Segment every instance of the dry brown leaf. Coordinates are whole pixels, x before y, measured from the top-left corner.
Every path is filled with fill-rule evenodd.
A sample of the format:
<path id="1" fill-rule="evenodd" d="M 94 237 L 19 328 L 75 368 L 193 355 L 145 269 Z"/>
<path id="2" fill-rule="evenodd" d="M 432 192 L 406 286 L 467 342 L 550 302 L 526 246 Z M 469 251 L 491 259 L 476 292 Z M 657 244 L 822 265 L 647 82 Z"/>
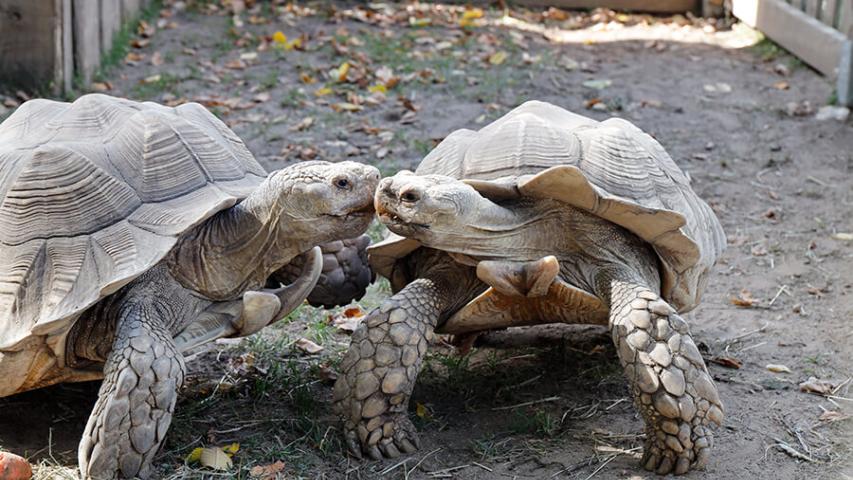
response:
<path id="1" fill-rule="evenodd" d="M 289 129 L 292 131 L 301 131 L 306 130 L 312 126 L 314 122 L 314 117 L 307 117 L 303 119 L 298 123 Z"/>
<path id="2" fill-rule="evenodd" d="M 269 101 L 271 97 L 270 93 L 266 92 L 261 92 L 259 93 L 253 97 L 253 101 L 257 103 L 263 103 Z"/>
<path id="3" fill-rule="evenodd" d="M 250 472 L 249 472 L 252 477 L 257 477 L 263 480 L 272 480 L 276 478 L 277 474 L 283 471 L 285 467 L 285 463 L 279 460 L 271 464 L 263 465 L 257 465 L 251 468 Z"/>
<path id="4" fill-rule="evenodd" d="M 141 84 L 148 84 L 155 83 L 159 82 L 162 78 L 160 74 L 156 74 L 145 78 L 141 80 L 140 81 Z"/>
<path id="5" fill-rule="evenodd" d="M 751 292 L 745 289 L 740 292 L 738 297 L 734 297 L 730 299 L 731 303 L 737 306 L 747 308 L 755 306 L 759 302 L 757 299 L 753 298 Z"/>
<path id="6" fill-rule="evenodd" d="M 242 70 L 246 68 L 246 63 L 239 59 L 235 59 L 226 63 L 225 66 L 226 68 L 238 70 Z"/>
<path id="7" fill-rule="evenodd" d="M 505 51 L 499 51 L 491 55 L 490 55 L 488 60 L 490 64 L 495 65 L 499 65 L 503 63 L 507 59 L 508 55 Z"/>
<path id="8" fill-rule="evenodd" d="M 710 362 L 726 367 L 726 368 L 739 369 L 742 367 L 742 362 L 738 359 L 733 357 L 727 356 L 718 356 L 711 359 L 710 358 Z"/>
<path id="9" fill-rule="evenodd" d="M 150 60 L 151 65 L 155 66 L 159 66 L 163 64 L 164 60 L 160 52 L 158 51 L 153 54 Z"/>
<path id="10" fill-rule="evenodd" d="M 340 102 L 332 105 L 333 110 L 337 112 L 341 112 L 345 111 L 350 112 L 354 112 L 359 111 L 363 109 L 363 107 L 349 102 Z"/>
<path id="11" fill-rule="evenodd" d="M 773 84 L 773 88 L 780 90 L 788 90 L 790 87 L 789 83 L 785 81 L 780 81 Z"/>
<path id="12" fill-rule="evenodd" d="M 769 253 L 768 252 L 767 248 L 763 245 L 759 244 L 754 246 L 751 249 L 751 254 L 754 256 L 765 256 Z"/>
<path id="13" fill-rule="evenodd" d="M 844 420 L 850 418 L 850 416 L 837 411 L 824 411 L 819 417 L 820 421 L 832 422 Z"/>
<path id="14" fill-rule="evenodd" d="M 295 346 L 299 349 L 309 354 L 314 354 L 318 353 L 323 350 L 323 347 L 306 338 L 301 338 L 296 341 Z"/>
<path id="15" fill-rule="evenodd" d="M 340 330 L 350 333 L 354 332 L 357 328 L 366 314 L 360 307 L 353 307 L 347 309 L 343 312 L 332 317 L 332 324 Z"/>
<path id="16" fill-rule="evenodd" d="M 110 82 L 94 82 L 92 85 L 93 90 L 100 92 L 103 92 L 108 91 L 112 89 L 112 86 Z"/>
<path id="17" fill-rule="evenodd" d="M 813 393 L 823 395 L 831 394 L 836 385 L 828 381 L 819 379 L 815 377 L 809 377 L 806 381 L 799 384 L 800 391 L 808 393 Z"/>

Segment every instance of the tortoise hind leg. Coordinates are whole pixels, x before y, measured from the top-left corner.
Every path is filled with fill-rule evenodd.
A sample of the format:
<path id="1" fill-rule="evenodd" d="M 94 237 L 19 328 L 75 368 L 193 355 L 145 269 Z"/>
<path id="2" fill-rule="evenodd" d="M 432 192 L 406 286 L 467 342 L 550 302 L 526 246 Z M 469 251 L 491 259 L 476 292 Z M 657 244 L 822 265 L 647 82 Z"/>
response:
<path id="1" fill-rule="evenodd" d="M 646 469 L 661 474 L 683 474 L 692 469 L 700 469 L 707 463 L 713 439 L 709 423 L 721 424 L 723 417 L 722 405 L 715 386 L 691 337 L 686 323 L 669 304 L 643 282 L 612 280 L 610 286 L 611 311 L 610 316 L 610 329 L 636 405 L 643 417 L 646 425 L 646 439 L 642 463 Z"/>
<path id="2" fill-rule="evenodd" d="M 97 401 L 86 425 L 77 453 L 82 478 L 96 480 L 123 478 L 145 478 L 151 475 L 151 462 L 165 436 L 171 420 L 177 397 L 177 390 L 183 383 L 185 367 L 183 358 L 177 349 L 157 309 L 133 303 L 124 307 L 117 323 L 113 347 L 105 363 L 103 380 Z"/>

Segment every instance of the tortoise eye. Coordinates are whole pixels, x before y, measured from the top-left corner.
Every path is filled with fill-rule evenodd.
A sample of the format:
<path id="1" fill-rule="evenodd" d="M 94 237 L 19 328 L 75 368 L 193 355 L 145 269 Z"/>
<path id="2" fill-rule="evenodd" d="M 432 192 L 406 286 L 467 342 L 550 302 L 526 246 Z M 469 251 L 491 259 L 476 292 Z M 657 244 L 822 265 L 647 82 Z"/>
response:
<path id="1" fill-rule="evenodd" d="M 406 192 L 401 195 L 401 200 L 405 202 L 412 203 L 419 201 L 419 197 L 416 193 L 409 191 L 410 192 Z"/>
<path id="2" fill-rule="evenodd" d="M 341 189 L 346 189 L 350 187 L 350 181 L 346 178 L 339 178 L 334 181 L 335 186 Z"/>

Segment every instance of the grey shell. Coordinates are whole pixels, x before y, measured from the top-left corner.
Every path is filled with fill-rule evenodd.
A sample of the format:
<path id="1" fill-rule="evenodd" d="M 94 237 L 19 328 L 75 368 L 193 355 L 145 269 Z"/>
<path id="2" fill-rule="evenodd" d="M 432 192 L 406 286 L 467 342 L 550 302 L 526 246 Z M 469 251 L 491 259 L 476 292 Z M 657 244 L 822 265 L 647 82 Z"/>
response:
<path id="1" fill-rule="evenodd" d="M 417 175 L 439 174 L 466 181 L 488 198 L 515 195 L 556 199 L 591 212 L 631 231 L 651 244 L 662 261 L 663 296 L 681 311 L 688 311 L 698 304 L 707 279 L 707 273 L 724 250 L 726 242 L 722 227 L 710 207 L 693 192 L 688 179 L 658 142 L 629 122 L 617 117 L 598 122 L 544 102 L 529 101 L 479 131 L 456 130 L 426 156 L 416 171 Z M 371 263 L 381 275 L 390 276 L 394 262 L 418 246 L 416 241 L 392 235 L 386 241 L 371 248 Z"/>
<path id="2" fill-rule="evenodd" d="M 28 101 L 0 125 L 0 352 L 31 348 L 33 335 L 45 338 L 59 356 L 65 342 L 60 341 L 81 312 L 137 277 L 156 264 L 170 251 L 180 234 L 240 200 L 264 180 L 267 174 L 239 138 L 200 104 L 188 104 L 173 108 L 95 94 L 83 96 L 71 104 L 45 100 Z"/>

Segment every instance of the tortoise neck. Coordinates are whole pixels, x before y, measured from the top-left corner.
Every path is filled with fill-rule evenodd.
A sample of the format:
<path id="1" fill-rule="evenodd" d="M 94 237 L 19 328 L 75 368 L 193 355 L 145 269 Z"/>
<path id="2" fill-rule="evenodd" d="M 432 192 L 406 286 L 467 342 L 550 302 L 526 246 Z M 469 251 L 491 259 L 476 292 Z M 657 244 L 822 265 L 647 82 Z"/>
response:
<path id="1" fill-rule="evenodd" d="M 181 238 L 172 252 L 169 262 L 171 272 L 181 284 L 212 300 L 233 300 L 249 290 L 262 288 L 272 273 L 290 262 L 293 258 L 314 246 L 319 241 L 307 233 L 308 222 L 288 216 L 279 199 L 282 193 L 276 193 L 267 179 L 242 202 L 231 208 L 218 213 Z"/>

